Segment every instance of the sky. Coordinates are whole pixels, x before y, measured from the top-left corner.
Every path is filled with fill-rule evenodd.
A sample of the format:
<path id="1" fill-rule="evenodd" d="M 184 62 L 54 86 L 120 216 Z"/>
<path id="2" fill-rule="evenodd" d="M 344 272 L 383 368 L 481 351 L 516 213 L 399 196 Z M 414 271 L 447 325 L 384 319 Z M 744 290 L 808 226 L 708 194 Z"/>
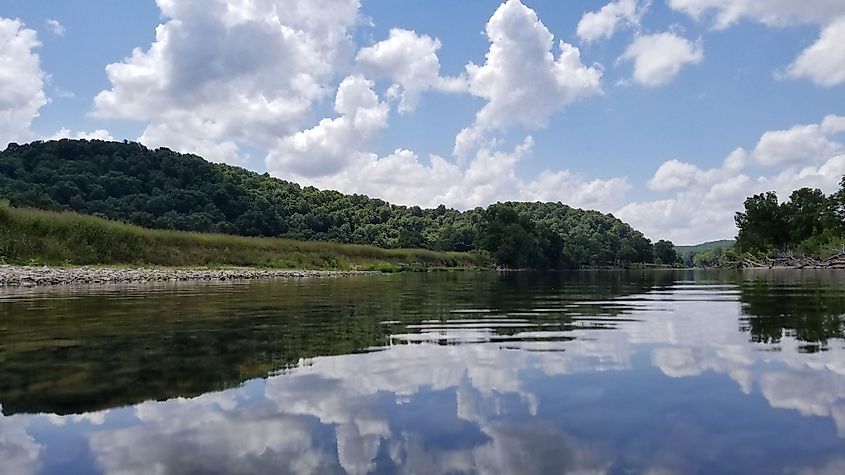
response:
<path id="1" fill-rule="evenodd" d="M 0 145 L 66 137 L 130 140 L 202 156 L 304 184 L 379 197 L 398 204 L 471 208 L 509 200 L 552 201 L 612 213 L 652 238 L 690 244 L 735 236 L 734 215 L 748 195 L 773 190 L 784 200 L 792 190 L 808 185 L 832 193 L 845 173 L 845 3 L 841 0 L 473 0 L 137 0 L 125 3 L 108 0 L 4 0 L 0 6 Z"/>

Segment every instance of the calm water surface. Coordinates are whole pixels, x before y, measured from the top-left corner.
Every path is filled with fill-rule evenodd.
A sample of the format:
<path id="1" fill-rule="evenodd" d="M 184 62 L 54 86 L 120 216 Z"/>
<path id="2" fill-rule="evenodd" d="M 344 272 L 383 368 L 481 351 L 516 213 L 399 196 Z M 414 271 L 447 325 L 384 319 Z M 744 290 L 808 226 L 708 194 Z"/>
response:
<path id="1" fill-rule="evenodd" d="M 843 474 L 845 463 L 845 272 L 723 273 L 686 272 L 514 273 L 409 274 L 313 280 L 20 290 L 0 291 L 0 474 L 346 473 L 489 474 L 634 473 Z"/>

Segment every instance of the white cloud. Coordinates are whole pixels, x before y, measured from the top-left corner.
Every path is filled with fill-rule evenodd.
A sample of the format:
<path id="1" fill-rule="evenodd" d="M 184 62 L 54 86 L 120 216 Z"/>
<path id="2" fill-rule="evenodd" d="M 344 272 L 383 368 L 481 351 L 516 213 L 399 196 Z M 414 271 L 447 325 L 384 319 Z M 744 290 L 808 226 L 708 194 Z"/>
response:
<path id="1" fill-rule="evenodd" d="M 438 156 L 431 156 L 428 164 L 422 162 L 414 151 L 400 149 L 383 158 L 371 153 L 351 154 L 343 169 L 331 174 L 315 177 L 294 175 L 294 181 L 344 192 L 369 194 L 399 204 L 431 206 L 442 204 L 463 209 L 486 205 L 498 200 L 517 199 L 522 182 L 516 175 L 516 165 L 532 152 L 533 138 L 527 137 L 525 141 L 509 152 L 494 150 L 484 147 L 478 150 L 471 162 L 465 167 L 460 167 Z"/>
<path id="2" fill-rule="evenodd" d="M 782 200 L 787 199 L 793 190 L 803 187 L 819 188 L 828 193 L 835 191 L 845 171 L 845 154 L 841 145 L 828 139 L 829 135 L 845 131 L 845 117 L 828 116 L 819 124 L 797 126 L 784 131 L 768 131 L 762 135 L 756 147 L 749 153 L 740 148 L 731 153 L 719 167 L 705 170 L 693 164 L 672 160 L 663 163 L 648 184 L 651 189 L 658 191 L 675 191 L 675 195 L 666 199 L 631 203 L 618 210 L 616 215 L 653 239 L 666 238 L 680 244 L 688 244 L 734 236 L 736 231 L 733 219 L 734 213 L 741 210 L 745 199 L 751 195 L 767 191 L 775 191 Z M 744 169 L 752 161 L 780 168 L 772 175 L 753 177 Z"/>
<path id="3" fill-rule="evenodd" d="M 845 156 L 840 155 L 830 158 L 819 166 L 810 166 L 802 168 L 788 168 L 775 175 L 753 178 L 744 173 L 728 172 L 723 168 L 705 171 L 700 169 L 695 171 L 695 176 L 718 176 L 718 179 L 696 179 L 691 181 L 688 186 L 667 199 L 629 203 L 614 214 L 653 239 L 669 239 L 678 244 L 693 244 L 711 240 L 729 238 L 735 235 L 734 213 L 741 210 L 745 199 L 751 195 L 768 191 L 775 191 L 781 199 L 787 199 L 793 190 L 803 187 L 819 188 L 828 193 L 835 191 L 845 171 Z"/>
<path id="4" fill-rule="evenodd" d="M 726 28 L 744 17 L 771 26 L 781 26 L 804 23 L 825 24 L 832 18 L 845 14 L 845 2 L 838 0 L 805 0 L 801 1 L 789 0 L 668 0 L 669 7 L 699 19 L 711 13 L 715 15 L 715 27 L 720 28 Z"/>
<path id="5" fill-rule="evenodd" d="M 64 36 L 66 32 L 65 28 L 58 20 L 52 19 L 47 19 L 45 23 L 52 33 L 58 36 Z"/>
<path id="6" fill-rule="evenodd" d="M 30 126 L 33 119 L 39 115 L 39 111 L 48 101 L 43 89 L 45 74 L 40 67 L 40 59 L 35 49 L 41 46 L 35 31 L 27 28 L 18 20 L 0 18 L 0 149 L 4 149 L 9 142 L 31 140 L 32 136 Z"/>
<path id="7" fill-rule="evenodd" d="M 817 166 L 807 166 L 800 168 L 789 168 L 772 177 L 761 177 L 757 179 L 757 192 L 768 190 L 775 190 L 782 200 L 788 198 L 793 190 L 803 187 L 819 188 L 827 192 L 832 192 L 838 189 L 838 185 L 845 172 L 845 155 L 838 155 L 830 158 Z"/>
<path id="8" fill-rule="evenodd" d="M 820 124 L 820 129 L 822 133 L 830 135 L 838 134 L 844 132 L 845 132 L 845 116 L 838 116 L 833 114 L 825 117 Z"/>
<path id="9" fill-rule="evenodd" d="M 170 141 L 167 145 L 178 150 L 185 149 L 213 149 L 219 146 L 228 149 L 240 142 L 260 147 L 272 145 L 279 135 L 293 132 L 308 119 L 314 102 L 322 98 L 338 70 L 351 61 L 352 49 L 350 30 L 358 21 L 359 0 L 323 0 L 303 2 L 292 0 L 236 0 L 232 1 L 158 0 L 159 8 L 168 20 L 156 28 L 156 39 L 146 51 L 137 49 L 124 61 L 106 66 L 112 89 L 100 92 L 95 99 L 95 113 L 104 117 L 146 120 L 150 125 L 142 138 L 149 141 L 164 138 Z M 228 150 L 217 157 L 238 155 Z"/>
<path id="10" fill-rule="evenodd" d="M 360 75 L 346 78 L 339 88 L 335 107 L 338 117 L 323 119 L 314 127 L 283 138 L 266 158 L 267 168 L 276 176 L 319 187 L 372 195 L 397 203 L 435 206 L 442 204 L 465 209 L 502 200 L 557 198 L 575 206 L 600 205 L 609 210 L 629 188 L 625 179 L 587 181 L 566 171 L 546 171 L 534 181 L 525 181 L 517 175 L 517 165 L 533 152 L 533 140 L 530 136 L 510 151 L 503 150 L 502 140 L 486 138 L 486 130 L 517 124 L 540 126 L 552 113 L 581 95 L 599 91 L 600 71 L 581 65 L 577 49 L 561 43 L 562 53 L 556 60 L 550 51 L 554 38 L 537 18 L 535 13 L 516 0 L 510 0 L 500 6 L 487 24 L 487 33 L 492 42 L 485 66 L 467 65 L 467 78 L 471 93 L 489 100 L 478 114 L 474 125 L 458 134 L 457 144 L 462 160 L 456 164 L 434 154 L 425 162 L 412 150 L 398 149 L 384 158 L 372 152 L 378 138 L 387 125 L 389 109 L 373 90 L 374 84 Z M 387 91 L 401 96 L 400 110 L 413 107 L 420 93 L 426 90 L 461 90 L 463 78 L 442 78 L 437 53 L 439 41 L 410 31 L 393 29 L 388 39 L 360 51 L 356 58 L 361 69 L 379 77 L 387 77 L 396 83 Z M 611 191 L 617 185 L 623 188 Z"/>
<path id="11" fill-rule="evenodd" d="M 613 178 L 605 180 L 597 179 L 588 180 L 573 174 L 567 170 L 552 172 L 548 170 L 541 172 L 539 176 L 522 188 L 520 198 L 527 201 L 561 201 L 571 206 L 587 209 L 593 209 L 607 212 L 615 210 L 625 202 L 627 192 L 632 188 L 626 178 Z"/>
<path id="12" fill-rule="evenodd" d="M 703 49 L 700 44 L 694 43 L 671 32 L 665 32 L 656 34 L 640 36 L 635 39 L 619 59 L 623 61 L 633 61 L 634 65 L 633 79 L 640 84 L 651 87 L 661 86 L 669 82 L 680 73 L 681 69 L 686 65 L 699 63 L 704 59 Z"/>
<path id="13" fill-rule="evenodd" d="M 517 124 L 532 127 L 543 126 L 552 114 L 578 99 L 601 92 L 601 70 L 597 67 L 587 67 L 581 61 L 580 52 L 576 47 L 561 41 L 557 58 L 552 53 L 554 37 L 538 18 L 535 12 L 517 0 L 509 0 L 498 7 L 486 26 L 486 32 L 491 44 L 486 56 L 486 62 L 481 66 L 471 63 L 466 66 L 471 94 L 488 101 L 477 114 L 474 124 L 460 133 L 456 139 L 455 154 L 461 156 L 469 154 L 489 129 L 502 129 Z"/>
<path id="14" fill-rule="evenodd" d="M 695 177 L 700 171 L 698 167 L 692 164 L 678 161 L 679 160 L 669 160 L 661 165 L 655 173 L 654 177 L 648 182 L 649 189 L 658 190 L 668 190 L 686 187 Z"/>
<path id="15" fill-rule="evenodd" d="M 225 139 L 225 134 L 221 129 L 225 127 L 223 123 L 207 119 L 193 114 L 189 111 L 174 111 L 164 116 L 163 120 L 153 122 L 146 127 L 138 141 L 151 148 L 165 147 L 184 153 L 193 153 L 213 162 L 233 164 L 237 165 L 245 163 L 248 157 L 241 152 L 239 147 L 234 141 Z"/>
<path id="16" fill-rule="evenodd" d="M 721 167 L 708 170 L 702 170 L 696 165 L 675 160 L 666 161 L 660 166 L 648 183 L 650 190 L 665 191 L 686 188 L 692 185 L 711 185 L 735 176 L 746 166 L 748 154 L 744 149 L 740 148 L 730 154 L 724 161 Z"/>
<path id="17" fill-rule="evenodd" d="M 389 114 L 389 106 L 381 101 L 373 90 L 373 82 L 359 75 L 346 77 L 338 87 L 335 103 L 335 110 L 340 116 L 332 119 L 324 118 L 314 127 L 284 138 L 269 154 L 266 161 L 268 169 L 281 176 L 292 174 L 307 178 L 321 177 L 335 174 L 351 166 L 356 157 L 366 153 L 387 125 Z"/>
<path id="18" fill-rule="evenodd" d="M 787 76 L 794 78 L 806 78 L 819 85 L 830 87 L 845 83 L 845 15 L 823 29 L 818 40 L 812 45 L 803 51 L 793 63 L 788 67 L 786 72 Z"/>
<path id="19" fill-rule="evenodd" d="M 419 35 L 413 31 L 395 28 L 389 32 L 389 38 L 369 47 L 363 48 L 358 52 L 356 60 L 366 73 L 375 77 L 386 77 L 395 83 L 392 89 L 400 100 L 398 108 L 400 113 L 411 111 L 416 107 L 421 93 L 430 90 L 437 90 L 447 92 L 463 92 L 467 89 L 466 79 L 462 77 L 452 78 L 440 76 L 440 64 L 437 53 L 441 46 L 440 41 L 425 35 Z"/>
<path id="20" fill-rule="evenodd" d="M 820 85 L 828 87 L 845 83 L 845 52 L 841 46 L 845 41 L 845 2 L 838 0 L 807 0 L 803 1 L 785 0 L 668 0 L 669 7 L 685 13 L 697 19 L 713 14 L 715 28 L 720 29 L 728 28 L 743 18 L 770 26 L 781 27 L 800 24 L 812 24 L 824 26 L 818 40 L 799 55 L 784 71 L 784 76 L 794 78 L 806 78 Z"/>
<path id="21" fill-rule="evenodd" d="M 818 164 L 841 152 L 843 148 L 842 144 L 833 140 L 831 136 L 845 131 L 845 117 L 831 115 L 825 118 L 820 124 L 798 125 L 786 130 L 769 131 L 763 134 L 757 144 L 752 154 L 753 158 L 760 163 L 771 166 L 782 165 L 807 164 Z"/>
<path id="22" fill-rule="evenodd" d="M 441 204 L 462 209 L 484 206 L 497 201 L 522 200 L 562 201 L 572 206 L 611 211 L 622 203 L 630 187 L 626 179 L 590 180 L 577 176 L 566 170 L 554 172 L 546 170 L 533 180 L 528 182 L 518 177 L 517 166 L 533 153 L 533 140 L 530 136 L 510 151 L 497 150 L 490 145 L 482 146 L 466 164 L 461 166 L 436 155 L 429 156 L 427 164 L 412 150 L 398 149 L 384 158 L 372 153 L 355 152 L 343 155 L 343 160 L 335 161 L 343 168 L 318 176 L 285 173 L 287 166 L 271 168 L 273 175 L 325 189 L 333 189 L 348 193 L 361 193 L 378 197 L 397 204 L 435 207 Z M 297 163 L 301 158 L 294 158 L 288 163 Z M 273 163 L 279 163 L 275 154 Z M 299 173 L 309 171 L 300 168 Z"/>
<path id="23" fill-rule="evenodd" d="M 113 141 L 114 139 L 108 131 L 104 129 L 98 129 L 89 132 L 81 131 L 74 133 L 70 130 L 66 128 L 62 128 L 51 136 L 46 138 L 46 140 L 57 140 L 66 138 L 71 139 L 101 140 L 106 141 Z"/>
<path id="24" fill-rule="evenodd" d="M 612 37 L 620 26 L 625 26 L 639 28 L 640 20 L 642 16 L 650 6 L 649 0 L 640 5 L 638 0 L 615 0 L 607 4 L 599 10 L 585 13 L 577 25 L 577 34 L 582 41 L 587 43 Z"/>
<path id="25" fill-rule="evenodd" d="M 750 179 L 744 175 L 739 175 L 726 183 L 720 193 L 708 196 L 710 190 L 706 188 L 681 192 L 669 199 L 645 202 L 634 202 L 617 211 L 616 215 L 653 239 L 668 239 L 678 244 L 692 244 L 712 240 L 733 237 L 736 233 L 733 221 L 733 214 L 740 206 L 749 189 Z"/>

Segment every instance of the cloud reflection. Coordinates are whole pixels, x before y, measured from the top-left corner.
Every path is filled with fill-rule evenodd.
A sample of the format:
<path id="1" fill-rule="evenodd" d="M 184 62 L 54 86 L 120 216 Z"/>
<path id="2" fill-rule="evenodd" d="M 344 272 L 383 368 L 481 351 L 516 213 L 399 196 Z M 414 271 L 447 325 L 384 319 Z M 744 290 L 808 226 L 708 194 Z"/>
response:
<path id="1" fill-rule="evenodd" d="M 28 418 L 20 416 L 4 417 L 0 416 L 0 473 L 7 474 L 27 475 L 37 473 L 40 466 L 39 460 L 44 447 L 35 441 L 32 436 L 27 433 L 26 428 Z"/>
<path id="2" fill-rule="evenodd" d="M 813 354 L 800 353 L 802 342 L 787 334 L 775 344 L 751 342 L 739 327 L 740 303 L 734 298 L 710 299 L 708 294 L 670 288 L 594 304 L 621 307 L 636 318 L 618 319 L 612 327 L 600 330 L 587 326 L 555 332 L 534 328 L 518 329 L 504 341 L 491 338 L 494 329 L 473 332 L 474 344 L 444 345 L 429 343 L 400 344 L 372 352 L 303 360 L 299 366 L 265 380 L 253 380 L 239 388 L 195 397 L 146 402 L 127 409 L 63 417 L 51 415 L 0 417 L 0 456 L 17 473 L 36 473 L 45 448 L 29 430 L 42 421 L 69 427 L 79 426 L 98 468 L 108 474 L 183 473 L 401 473 L 416 474 L 477 473 L 481 474 L 608 473 L 682 473 L 695 469 L 697 463 L 733 462 L 743 447 L 715 439 L 707 451 L 708 460 L 696 459 L 703 444 L 719 436 L 696 411 L 663 414 L 667 398 L 657 390 L 675 391 L 678 383 L 717 374 L 729 389 L 728 404 L 763 396 L 770 407 L 749 417 L 774 417 L 779 410 L 809 418 L 826 418 L 845 438 L 845 355 L 838 345 Z M 794 469 L 794 473 L 834 473 L 844 462 L 819 460 L 816 467 Z M 635 386 L 638 378 L 661 378 L 644 400 Z M 648 431 L 641 422 L 652 416 L 661 429 Z M 130 411 L 132 421 L 117 422 L 116 411 Z M 445 341 L 455 341 L 447 324 L 440 326 Z M 615 427 L 628 431 L 625 438 L 614 436 Z M 615 391 L 621 399 L 607 399 L 606 394 Z M 781 434 L 786 442 L 801 435 Z M 766 420 L 749 419 L 748 423 L 766 424 Z M 825 447 L 843 447 L 840 440 Z"/>

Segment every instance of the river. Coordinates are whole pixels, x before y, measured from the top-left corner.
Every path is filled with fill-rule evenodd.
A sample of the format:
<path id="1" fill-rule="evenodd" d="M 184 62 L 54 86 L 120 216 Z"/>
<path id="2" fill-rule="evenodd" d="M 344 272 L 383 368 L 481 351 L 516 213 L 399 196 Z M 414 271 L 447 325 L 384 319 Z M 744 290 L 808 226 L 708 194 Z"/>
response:
<path id="1" fill-rule="evenodd" d="M 845 271 L 724 272 L 683 271 L 573 273 L 481 272 L 378 275 L 315 279 L 8 289 L 0 291 L 0 474 L 350 473 L 483 474 L 640 473 L 845 474 Z"/>

